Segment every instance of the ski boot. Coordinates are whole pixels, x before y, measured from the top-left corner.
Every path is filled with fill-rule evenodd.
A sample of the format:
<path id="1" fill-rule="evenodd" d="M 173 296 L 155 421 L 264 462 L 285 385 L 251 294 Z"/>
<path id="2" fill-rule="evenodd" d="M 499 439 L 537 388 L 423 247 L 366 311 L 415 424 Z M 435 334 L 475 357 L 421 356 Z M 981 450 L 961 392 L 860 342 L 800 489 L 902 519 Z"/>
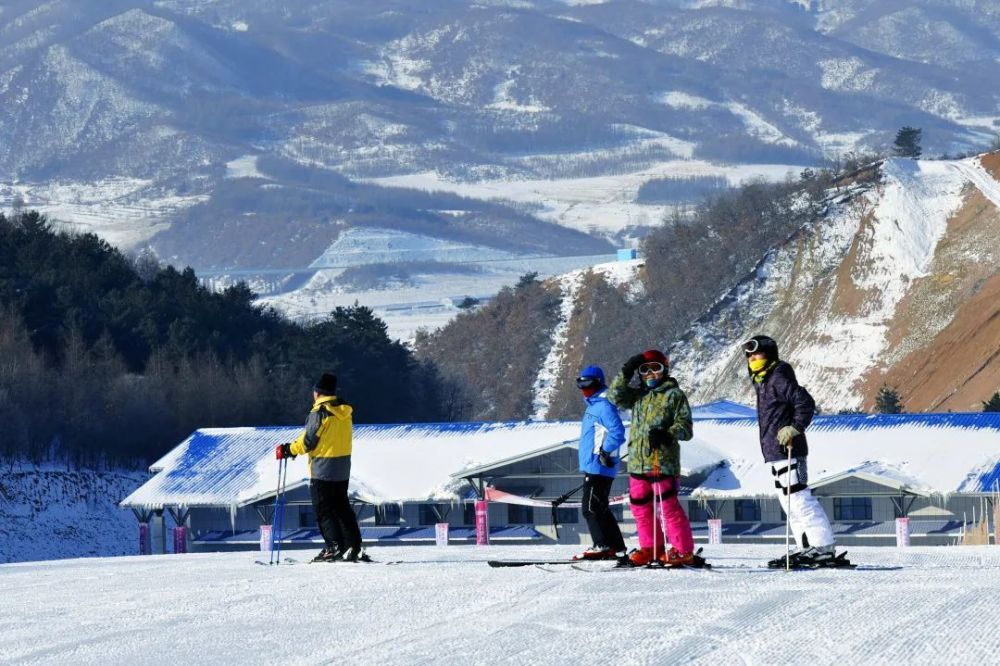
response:
<path id="1" fill-rule="evenodd" d="M 315 563 L 322 562 L 333 562 L 337 557 L 338 548 L 334 547 L 325 547 L 310 561 Z"/>
<path id="2" fill-rule="evenodd" d="M 664 567 L 673 568 L 679 568 L 683 567 L 692 568 L 709 568 L 710 566 L 700 554 L 702 550 L 699 548 L 697 552 L 685 554 L 681 553 L 675 548 L 671 547 L 666 553 L 660 556 L 659 561 Z"/>
<path id="3" fill-rule="evenodd" d="M 850 562 L 844 558 L 846 551 L 837 556 L 833 545 L 817 547 L 809 547 L 789 554 L 787 568 L 796 569 L 808 569 L 832 567 L 847 567 L 851 566 Z M 779 569 L 786 569 L 786 557 L 782 556 L 768 562 L 768 568 Z"/>
<path id="4" fill-rule="evenodd" d="M 836 554 L 833 545 L 824 548 L 809 549 L 802 553 L 797 563 L 797 567 L 803 569 L 834 568 L 854 568 L 855 566 L 846 557 L 847 551 Z"/>
<path id="5" fill-rule="evenodd" d="M 640 548 L 634 549 L 629 553 L 628 558 L 630 565 L 634 567 L 642 567 L 651 564 L 654 560 L 653 553 L 653 549 L 651 548 Z"/>
<path id="6" fill-rule="evenodd" d="M 355 546 L 345 551 L 340 559 L 344 562 L 356 563 L 363 562 L 372 562 L 371 558 L 366 553 L 361 546 Z"/>
<path id="7" fill-rule="evenodd" d="M 618 559 L 618 554 L 611 548 L 607 546 L 601 546 L 595 545 L 581 553 L 573 556 L 573 561 L 589 561 L 612 560 Z"/>

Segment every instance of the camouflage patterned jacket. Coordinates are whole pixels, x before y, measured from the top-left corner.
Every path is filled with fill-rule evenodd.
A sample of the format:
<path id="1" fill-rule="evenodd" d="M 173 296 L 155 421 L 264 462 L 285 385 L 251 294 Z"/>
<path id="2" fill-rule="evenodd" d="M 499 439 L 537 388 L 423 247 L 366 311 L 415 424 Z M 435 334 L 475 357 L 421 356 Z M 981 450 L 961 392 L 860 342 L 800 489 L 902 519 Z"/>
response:
<path id="1" fill-rule="evenodd" d="M 680 450 L 679 441 L 690 440 L 694 434 L 691 411 L 687 398 L 674 378 L 670 377 L 654 389 L 631 387 L 629 383 L 630 379 L 620 372 L 613 381 L 608 392 L 608 399 L 620 408 L 633 410 L 628 439 L 628 462 L 627 469 L 630 474 L 652 474 L 658 469 L 660 475 L 680 475 Z"/>

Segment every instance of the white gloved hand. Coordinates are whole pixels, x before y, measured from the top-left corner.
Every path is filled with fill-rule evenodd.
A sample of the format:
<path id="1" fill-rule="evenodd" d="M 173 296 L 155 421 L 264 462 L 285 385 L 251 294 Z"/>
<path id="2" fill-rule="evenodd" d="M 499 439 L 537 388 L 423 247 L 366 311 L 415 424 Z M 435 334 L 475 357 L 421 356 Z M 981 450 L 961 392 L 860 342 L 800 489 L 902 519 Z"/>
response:
<path id="1" fill-rule="evenodd" d="M 792 446 L 792 441 L 802 433 L 793 426 L 785 426 L 778 430 L 776 437 L 779 445 L 781 448 L 786 449 Z"/>

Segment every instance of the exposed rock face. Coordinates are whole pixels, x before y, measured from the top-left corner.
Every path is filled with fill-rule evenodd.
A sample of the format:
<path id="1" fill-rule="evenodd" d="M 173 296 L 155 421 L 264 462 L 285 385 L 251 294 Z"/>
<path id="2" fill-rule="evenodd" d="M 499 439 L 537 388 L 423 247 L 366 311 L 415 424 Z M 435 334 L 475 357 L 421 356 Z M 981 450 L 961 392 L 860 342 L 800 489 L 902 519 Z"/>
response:
<path id="1" fill-rule="evenodd" d="M 758 332 L 777 338 L 783 357 L 796 367 L 800 381 L 809 388 L 824 410 L 870 409 L 882 384 L 896 387 L 907 411 L 974 411 L 1000 384 L 1000 154 L 958 161 L 917 162 L 892 159 L 883 165 L 883 178 L 875 185 L 849 187 L 831 209 L 830 214 L 766 256 L 754 274 L 733 290 L 678 343 L 672 353 L 677 374 L 688 386 L 694 403 L 725 397 L 749 401 L 751 395 L 738 342 Z"/>

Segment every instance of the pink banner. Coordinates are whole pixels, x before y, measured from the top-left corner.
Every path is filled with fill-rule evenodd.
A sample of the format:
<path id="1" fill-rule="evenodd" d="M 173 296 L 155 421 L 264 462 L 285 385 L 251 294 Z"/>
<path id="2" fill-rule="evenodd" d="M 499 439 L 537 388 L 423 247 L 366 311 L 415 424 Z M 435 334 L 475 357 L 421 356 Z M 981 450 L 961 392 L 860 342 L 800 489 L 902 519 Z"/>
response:
<path id="1" fill-rule="evenodd" d="M 707 521 L 708 525 L 708 544 L 722 544 L 722 523 L 721 519 L 710 519 Z"/>
<path id="2" fill-rule="evenodd" d="M 150 536 L 149 525 L 145 522 L 139 522 L 139 555 L 147 555 L 151 554 Z"/>
<path id="3" fill-rule="evenodd" d="M 476 534 L 476 545 L 489 545 L 489 532 L 488 509 L 489 502 L 486 500 L 478 500 L 475 504 Z"/>
<path id="4" fill-rule="evenodd" d="M 260 525 L 260 552 L 271 552 L 272 525 Z"/>
<path id="5" fill-rule="evenodd" d="M 447 546 L 449 542 L 449 523 L 435 523 L 435 540 L 437 546 Z"/>
<path id="6" fill-rule="evenodd" d="M 896 519 L 896 535 L 897 547 L 910 547 L 910 534 L 909 521 L 908 517 L 901 517 Z"/>
<path id="7" fill-rule="evenodd" d="M 178 526 L 173 528 L 174 554 L 183 554 L 187 552 L 187 529 L 183 526 Z"/>

